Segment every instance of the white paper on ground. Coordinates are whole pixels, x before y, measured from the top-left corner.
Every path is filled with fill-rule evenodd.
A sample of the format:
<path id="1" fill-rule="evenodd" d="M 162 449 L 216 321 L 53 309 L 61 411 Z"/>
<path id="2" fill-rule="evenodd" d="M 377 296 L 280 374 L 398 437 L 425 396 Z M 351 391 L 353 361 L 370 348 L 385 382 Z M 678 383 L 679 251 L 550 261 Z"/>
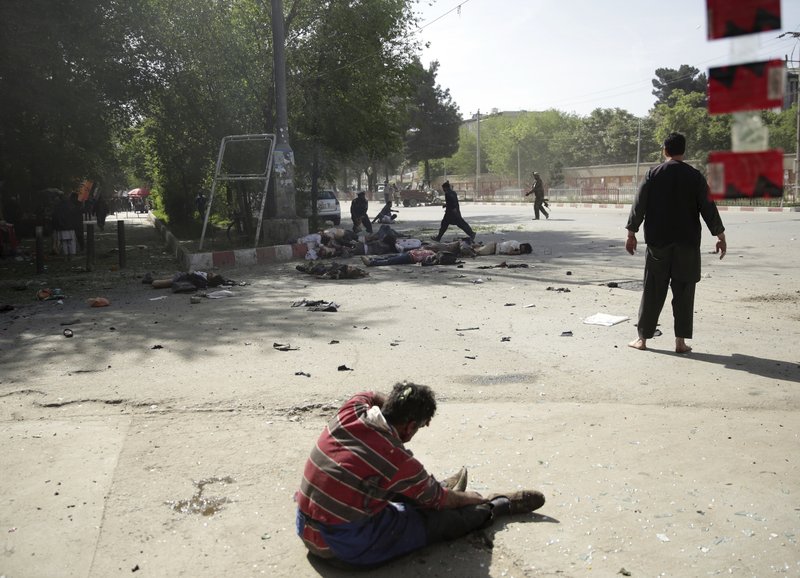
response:
<path id="1" fill-rule="evenodd" d="M 597 313 L 583 320 L 584 324 L 600 325 L 609 327 L 630 319 L 628 316 L 616 316 L 603 313 Z"/>

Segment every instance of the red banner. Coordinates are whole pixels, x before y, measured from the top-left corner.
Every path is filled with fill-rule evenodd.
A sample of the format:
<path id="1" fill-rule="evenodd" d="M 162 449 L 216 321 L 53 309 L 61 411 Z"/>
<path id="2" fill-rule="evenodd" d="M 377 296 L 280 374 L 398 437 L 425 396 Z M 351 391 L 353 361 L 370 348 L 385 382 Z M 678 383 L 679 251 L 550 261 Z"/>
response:
<path id="1" fill-rule="evenodd" d="M 782 60 L 774 60 L 711 68 L 708 77 L 708 110 L 710 114 L 722 114 L 750 110 L 757 110 L 781 107 L 783 103 L 785 70 Z"/>
<path id="2" fill-rule="evenodd" d="M 772 30 L 777 30 L 781 28 L 781 0 L 707 0 L 708 39 L 716 39 L 743 35 Z"/>
<path id="3" fill-rule="evenodd" d="M 778 149 L 758 152 L 739 152 L 723 151 L 709 153 L 707 170 L 710 195 L 713 200 L 744 198 L 774 198 L 783 196 L 783 151 Z"/>

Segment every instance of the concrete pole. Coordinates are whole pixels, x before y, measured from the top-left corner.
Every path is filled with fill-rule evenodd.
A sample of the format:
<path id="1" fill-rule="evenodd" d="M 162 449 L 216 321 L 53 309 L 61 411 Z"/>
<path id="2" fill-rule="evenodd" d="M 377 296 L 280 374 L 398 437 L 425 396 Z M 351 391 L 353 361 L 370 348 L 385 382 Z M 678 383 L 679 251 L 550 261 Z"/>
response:
<path id="1" fill-rule="evenodd" d="M 480 109 L 478 109 L 477 114 L 477 135 L 476 158 L 476 168 L 475 187 L 475 191 L 473 196 L 473 200 L 477 199 L 479 189 L 480 167 Z"/>
<path id="2" fill-rule="evenodd" d="M 293 152 L 289 143 L 286 80 L 285 36 L 282 0 L 271 0 L 272 19 L 274 71 L 276 106 L 276 130 L 277 136 L 275 152 L 274 169 L 276 205 L 276 218 L 281 219 L 296 219 L 294 176 L 294 159 Z"/>

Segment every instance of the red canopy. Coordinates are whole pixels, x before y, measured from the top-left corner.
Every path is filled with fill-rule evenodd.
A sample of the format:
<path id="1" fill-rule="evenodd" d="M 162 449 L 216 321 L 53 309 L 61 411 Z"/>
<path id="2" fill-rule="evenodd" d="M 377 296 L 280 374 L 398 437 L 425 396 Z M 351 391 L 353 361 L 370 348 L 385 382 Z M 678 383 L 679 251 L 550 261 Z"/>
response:
<path id="1" fill-rule="evenodd" d="M 136 188 L 128 191 L 127 196 L 129 198 L 142 198 L 146 197 L 150 195 L 150 190 L 143 188 Z"/>

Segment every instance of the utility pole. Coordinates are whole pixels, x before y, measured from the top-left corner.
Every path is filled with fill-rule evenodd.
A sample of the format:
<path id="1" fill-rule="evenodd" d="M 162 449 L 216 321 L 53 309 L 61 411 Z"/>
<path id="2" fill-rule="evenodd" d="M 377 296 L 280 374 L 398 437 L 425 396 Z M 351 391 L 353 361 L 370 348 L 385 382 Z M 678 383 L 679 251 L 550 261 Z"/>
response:
<path id="1" fill-rule="evenodd" d="M 477 135 L 476 158 L 476 167 L 475 190 L 474 194 L 472 199 L 477 198 L 479 188 L 480 168 L 480 109 L 478 109 L 477 114 Z"/>
<path id="2" fill-rule="evenodd" d="M 282 0 L 271 0 L 275 94 L 276 104 L 276 139 L 273 160 L 273 168 L 275 211 L 274 218 L 265 220 L 264 229 L 267 240 L 277 244 L 291 238 L 295 238 L 308 234 L 308 221 L 297 217 L 295 203 L 294 168 L 295 164 L 293 152 L 289 143 L 286 78 L 285 36 Z"/>
<path id="3" fill-rule="evenodd" d="M 637 146 L 636 169 L 636 180 L 634 184 L 637 189 L 639 185 L 640 164 L 641 142 L 641 119 L 639 119 L 638 124 Z"/>

